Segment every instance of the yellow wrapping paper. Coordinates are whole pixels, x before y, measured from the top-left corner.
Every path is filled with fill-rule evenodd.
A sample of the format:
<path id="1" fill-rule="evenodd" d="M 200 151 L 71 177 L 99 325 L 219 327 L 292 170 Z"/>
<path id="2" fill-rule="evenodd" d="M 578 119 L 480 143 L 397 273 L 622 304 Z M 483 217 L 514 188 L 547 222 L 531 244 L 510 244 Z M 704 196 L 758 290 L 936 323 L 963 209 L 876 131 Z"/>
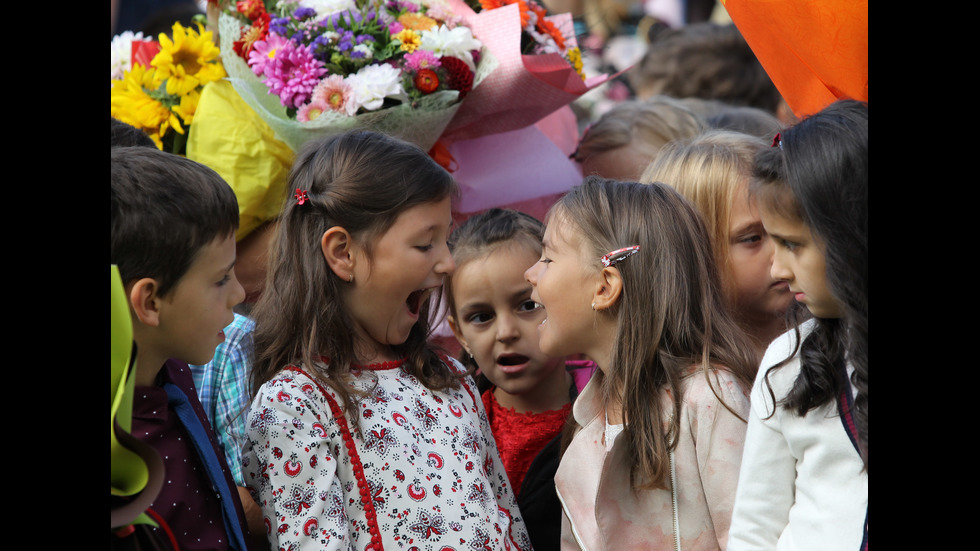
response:
<path id="1" fill-rule="evenodd" d="M 252 108 L 244 102 L 228 80 L 221 80 L 209 84 L 203 89 L 187 143 L 187 157 L 211 168 L 224 178 L 233 189 L 239 201 L 240 226 L 235 238 L 239 241 L 264 223 L 275 219 L 282 208 L 289 170 L 295 157 L 294 150 L 276 138 L 275 133 Z"/>

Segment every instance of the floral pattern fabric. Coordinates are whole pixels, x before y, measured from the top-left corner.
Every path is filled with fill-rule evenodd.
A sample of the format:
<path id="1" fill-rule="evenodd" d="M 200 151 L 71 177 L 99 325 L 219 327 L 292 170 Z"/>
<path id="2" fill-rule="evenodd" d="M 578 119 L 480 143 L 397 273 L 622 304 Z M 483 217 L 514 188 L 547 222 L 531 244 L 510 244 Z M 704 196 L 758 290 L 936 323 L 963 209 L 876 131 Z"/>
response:
<path id="1" fill-rule="evenodd" d="M 353 387 L 367 393 L 368 397 L 357 402 L 357 420 L 362 432 L 358 432 L 350 414 L 340 414 L 339 400 L 327 385 L 321 385 L 302 370 L 285 370 L 261 387 L 252 405 L 243 462 L 246 483 L 261 507 L 273 549 L 408 549 L 420 551 L 460 550 L 527 550 L 531 546 L 491 432 L 482 401 L 475 396 L 473 383 L 467 378 L 458 390 L 432 391 L 396 364 L 354 370 Z"/>

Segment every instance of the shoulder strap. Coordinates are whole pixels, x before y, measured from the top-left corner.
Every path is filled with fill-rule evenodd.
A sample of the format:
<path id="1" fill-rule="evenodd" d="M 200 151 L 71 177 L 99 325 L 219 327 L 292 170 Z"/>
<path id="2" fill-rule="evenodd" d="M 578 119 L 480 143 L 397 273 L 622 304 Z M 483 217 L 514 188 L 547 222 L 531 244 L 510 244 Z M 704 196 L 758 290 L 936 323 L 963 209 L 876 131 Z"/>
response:
<path id="1" fill-rule="evenodd" d="M 853 408 L 853 393 L 849 378 L 847 375 L 845 366 L 844 381 L 844 387 L 839 398 L 839 405 L 840 417 L 845 430 L 855 450 L 860 456 L 860 451 L 858 443 L 858 435 L 852 412 Z M 868 514 L 866 511 L 866 516 L 864 524 L 864 532 L 860 550 L 867 551 L 868 547 Z"/>
<path id="2" fill-rule="evenodd" d="M 164 388 L 168 397 L 168 401 L 190 436 L 193 445 L 206 470 L 208 476 L 220 497 L 225 526 L 229 536 L 229 544 L 233 548 L 245 551 L 247 547 L 242 526 L 232 500 L 238 500 L 239 496 L 232 493 L 221 465 L 221 460 L 217 455 L 205 428 L 203 424 L 191 405 L 185 393 L 176 385 L 172 383 L 165 383 Z"/>

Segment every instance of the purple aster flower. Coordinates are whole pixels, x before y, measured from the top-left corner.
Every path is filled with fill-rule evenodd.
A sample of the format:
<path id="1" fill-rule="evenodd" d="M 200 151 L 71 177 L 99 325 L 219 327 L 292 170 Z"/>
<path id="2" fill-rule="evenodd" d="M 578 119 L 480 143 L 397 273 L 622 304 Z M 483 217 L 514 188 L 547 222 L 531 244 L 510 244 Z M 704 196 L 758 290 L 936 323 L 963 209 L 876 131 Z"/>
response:
<path id="1" fill-rule="evenodd" d="M 273 32 L 283 36 L 287 36 L 288 30 L 289 18 L 272 18 L 270 22 L 269 31 Z"/>
<path id="2" fill-rule="evenodd" d="M 354 34 L 350 31 L 344 30 L 340 32 L 340 37 L 338 41 L 337 47 L 339 51 L 344 52 L 350 51 L 354 45 Z"/>
<path id="3" fill-rule="evenodd" d="M 312 17 L 316 15 L 316 10 L 312 8 L 308 7 L 301 7 L 296 9 L 292 16 L 296 19 L 303 20 Z"/>

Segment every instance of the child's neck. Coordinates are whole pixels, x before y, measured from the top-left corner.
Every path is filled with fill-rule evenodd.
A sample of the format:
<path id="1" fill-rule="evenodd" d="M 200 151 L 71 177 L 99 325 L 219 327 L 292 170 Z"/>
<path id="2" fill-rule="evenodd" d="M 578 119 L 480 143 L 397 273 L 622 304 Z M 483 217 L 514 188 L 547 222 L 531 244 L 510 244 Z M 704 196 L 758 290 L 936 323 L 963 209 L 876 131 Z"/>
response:
<path id="1" fill-rule="evenodd" d="M 788 329 L 785 319 L 777 316 L 767 320 L 760 320 L 753 322 L 746 320 L 739 320 L 739 324 L 750 340 L 757 358 L 761 360 L 771 342 Z"/>
<path id="2" fill-rule="evenodd" d="M 501 407 L 508 409 L 512 408 L 518 413 L 532 413 L 536 414 L 560 409 L 570 402 L 569 389 L 572 383 L 571 375 L 565 371 L 564 367 L 555 368 L 560 371 L 560 375 L 548 380 L 546 384 L 542 384 L 530 391 L 523 394 L 511 394 L 496 386 L 493 391 L 494 398 Z"/>
<path id="3" fill-rule="evenodd" d="M 393 362 L 404 359 L 404 357 L 396 354 L 392 347 L 375 343 L 371 343 L 371 345 L 359 345 L 355 346 L 355 362 L 359 365 L 370 365 L 381 364 L 387 362 Z"/>
<path id="4" fill-rule="evenodd" d="M 162 370 L 168 358 L 155 354 L 150 350 L 145 351 L 140 349 L 137 344 L 137 351 L 135 369 L 135 379 L 134 384 L 137 386 L 155 386 L 158 375 Z"/>

